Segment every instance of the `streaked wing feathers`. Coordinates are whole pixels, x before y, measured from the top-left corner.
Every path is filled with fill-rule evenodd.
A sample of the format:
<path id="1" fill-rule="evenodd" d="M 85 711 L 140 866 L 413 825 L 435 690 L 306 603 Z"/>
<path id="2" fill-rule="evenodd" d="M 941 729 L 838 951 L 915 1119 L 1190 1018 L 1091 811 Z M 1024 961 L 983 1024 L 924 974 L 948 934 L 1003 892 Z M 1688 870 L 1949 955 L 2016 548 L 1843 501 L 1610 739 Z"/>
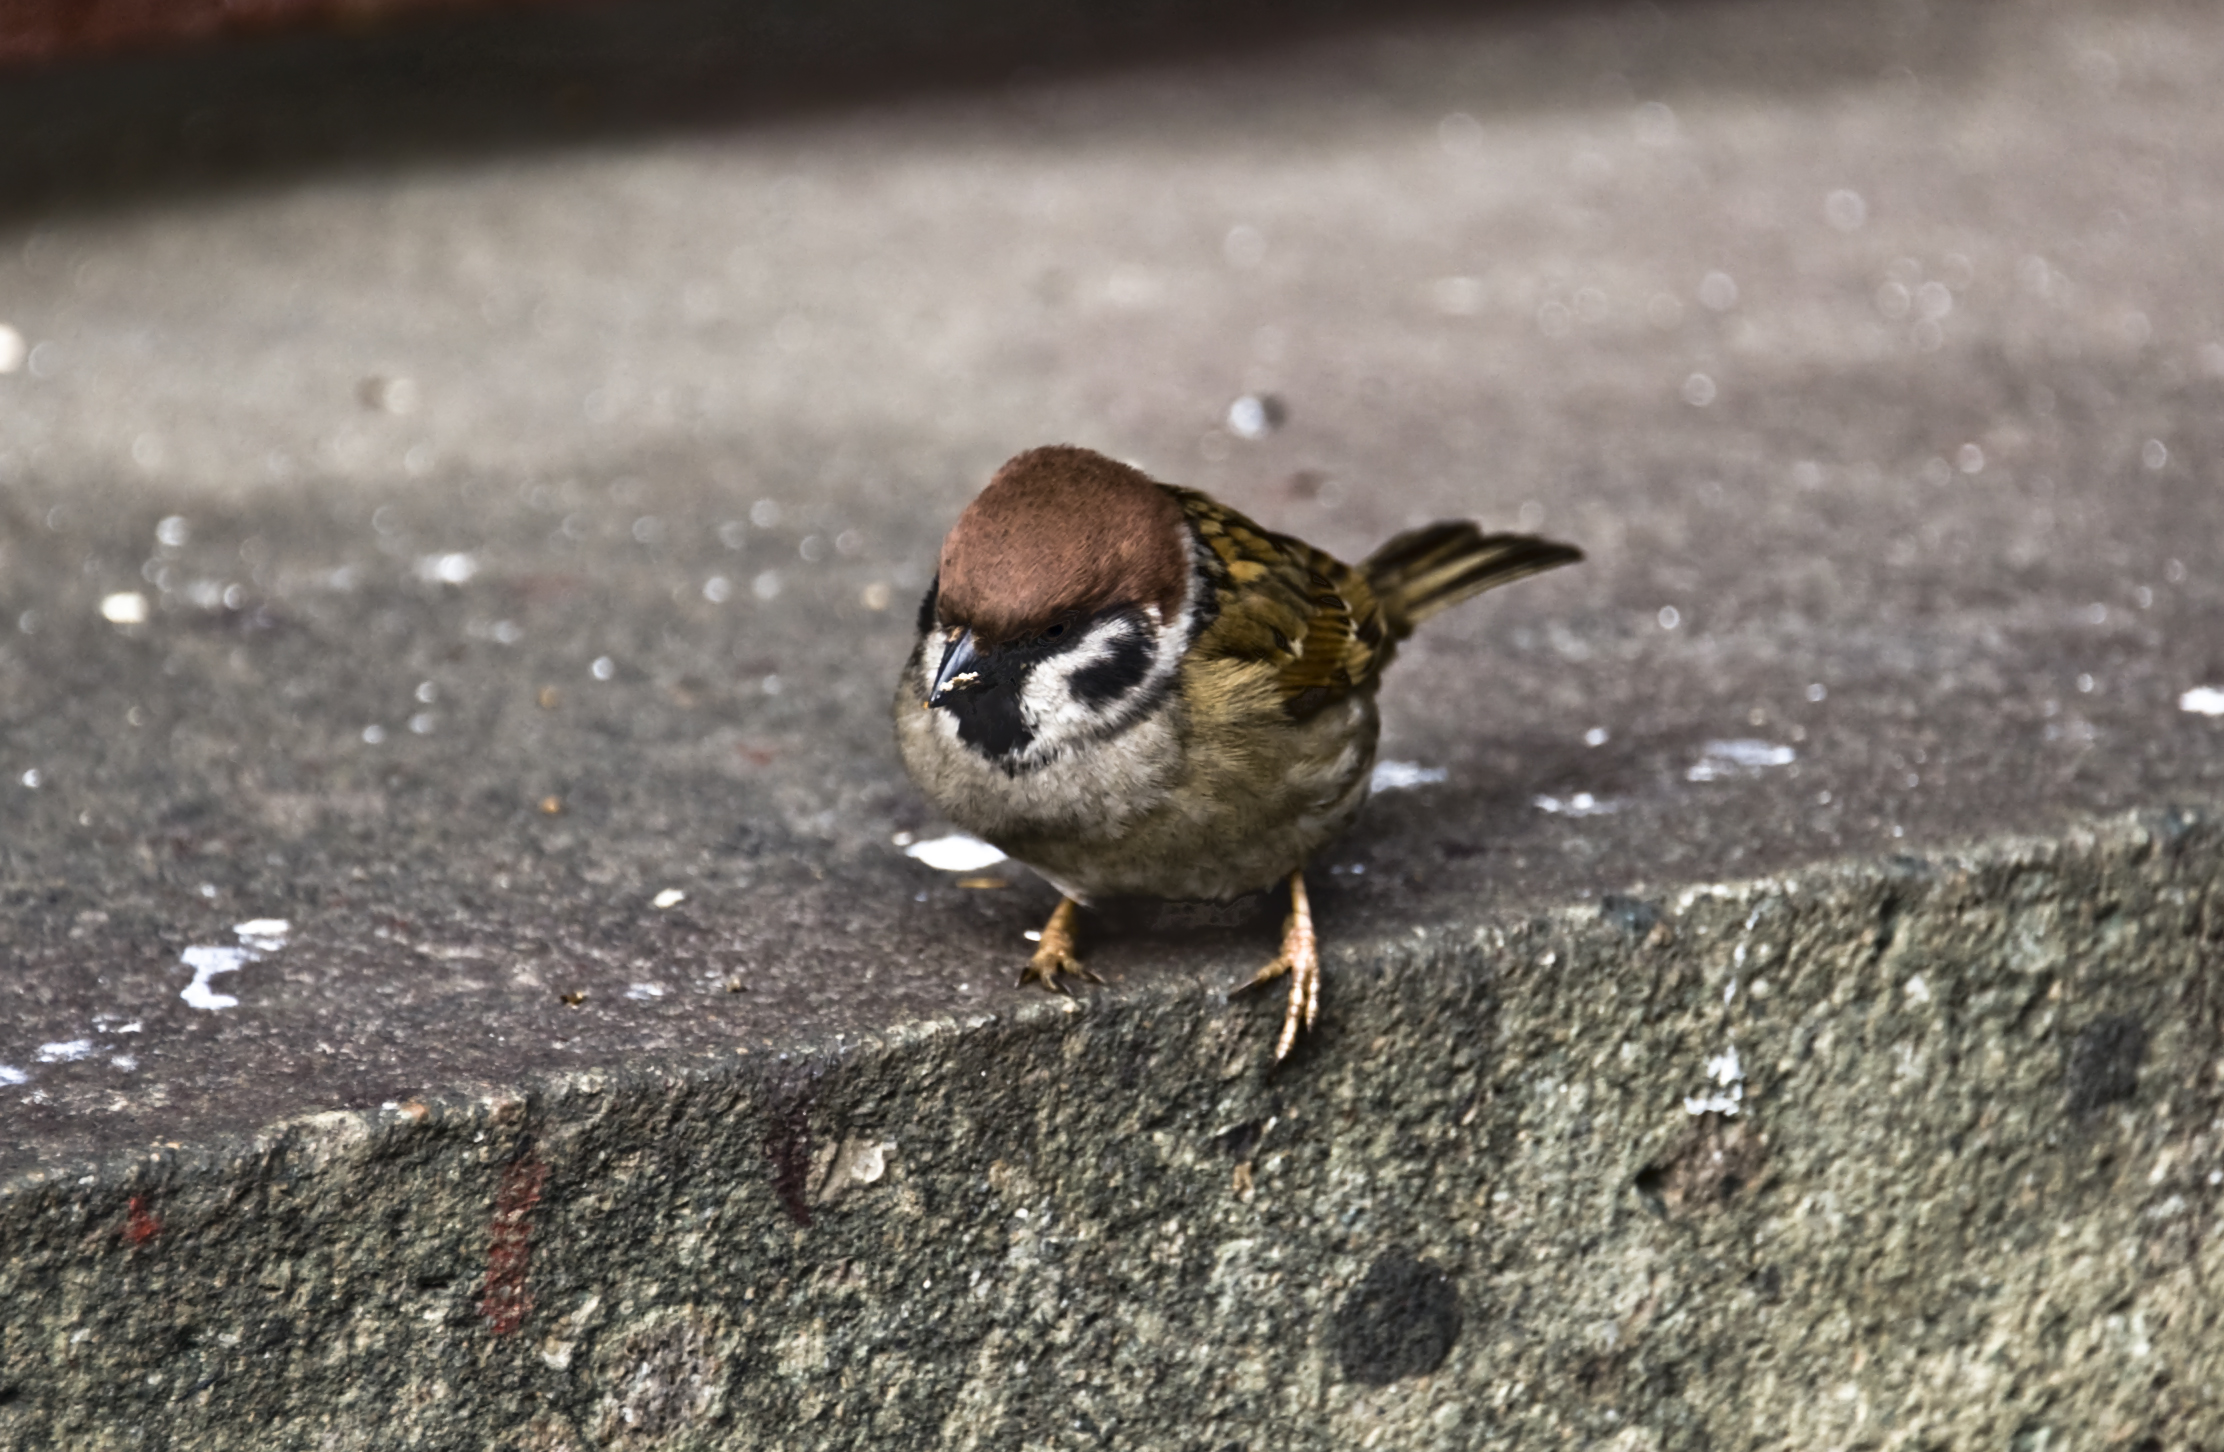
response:
<path id="1" fill-rule="evenodd" d="M 1205 562 L 1213 579 L 1219 612 L 1194 649 L 1201 660 L 1238 662 L 1269 679 L 1283 710 L 1291 717 L 1304 718 L 1371 682 L 1387 659 L 1383 649 L 1388 624 L 1366 576 L 1301 541 L 1269 531 L 1201 494 L 1177 489 L 1183 508 L 1213 557 Z"/>

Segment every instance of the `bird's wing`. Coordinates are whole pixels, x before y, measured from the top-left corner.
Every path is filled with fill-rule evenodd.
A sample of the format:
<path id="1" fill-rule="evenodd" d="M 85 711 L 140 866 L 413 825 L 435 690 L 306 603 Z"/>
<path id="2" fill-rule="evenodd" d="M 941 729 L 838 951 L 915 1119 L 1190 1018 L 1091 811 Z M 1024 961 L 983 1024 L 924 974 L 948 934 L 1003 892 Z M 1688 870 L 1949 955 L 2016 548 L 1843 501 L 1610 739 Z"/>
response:
<path id="1" fill-rule="evenodd" d="M 1190 655 L 1199 666 L 1224 672 L 1232 689 L 1267 698 L 1289 718 L 1302 719 L 1372 683 L 1387 659 L 1385 614 L 1364 574 L 1301 541 L 1265 530 L 1240 514 L 1194 491 L 1174 490 L 1204 548 L 1203 563 L 1213 591 L 1216 615 L 1201 633 Z"/>

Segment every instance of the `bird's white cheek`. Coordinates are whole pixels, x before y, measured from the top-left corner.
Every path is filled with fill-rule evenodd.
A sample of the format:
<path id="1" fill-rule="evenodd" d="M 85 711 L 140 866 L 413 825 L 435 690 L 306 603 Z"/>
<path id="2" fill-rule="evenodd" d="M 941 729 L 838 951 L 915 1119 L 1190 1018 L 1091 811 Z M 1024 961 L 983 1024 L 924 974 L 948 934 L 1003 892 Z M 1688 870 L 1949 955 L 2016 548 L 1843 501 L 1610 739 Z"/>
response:
<path id="1" fill-rule="evenodd" d="M 1076 674 L 1112 658 L 1116 640 L 1131 628 L 1115 622 L 1101 627 L 1070 650 L 1040 662 L 1029 674 L 1020 692 L 1020 710 L 1040 749 L 1054 751 L 1070 739 L 1093 735 L 1118 708 L 1120 703 L 1092 704 L 1079 698 L 1071 685 Z"/>
<path id="2" fill-rule="evenodd" d="M 1021 692 L 1021 714 L 1039 742 L 1051 746 L 1094 723 L 1098 714 L 1075 699 L 1070 682 L 1073 667 L 1062 661 L 1039 666 L 1030 676 Z"/>

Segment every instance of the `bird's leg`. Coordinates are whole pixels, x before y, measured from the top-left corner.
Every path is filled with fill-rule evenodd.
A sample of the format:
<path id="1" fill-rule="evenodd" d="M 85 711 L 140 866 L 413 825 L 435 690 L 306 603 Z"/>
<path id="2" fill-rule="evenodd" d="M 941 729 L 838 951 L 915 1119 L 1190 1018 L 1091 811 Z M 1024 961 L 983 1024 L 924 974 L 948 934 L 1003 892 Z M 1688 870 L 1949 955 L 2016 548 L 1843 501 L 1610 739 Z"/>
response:
<path id="1" fill-rule="evenodd" d="M 1028 966 L 1022 970 L 1019 980 L 1021 987 L 1032 981 L 1040 981 L 1048 990 L 1067 992 L 1060 980 L 1060 974 L 1076 976 L 1093 983 L 1103 983 L 1102 979 L 1083 965 L 1077 954 L 1077 936 L 1075 926 L 1078 905 L 1069 897 L 1063 897 L 1040 933 L 1039 942 Z"/>
<path id="2" fill-rule="evenodd" d="M 1291 980 L 1285 1019 L 1274 1053 L 1277 1061 L 1285 1058 L 1293 1046 L 1300 1027 L 1311 1028 L 1317 1019 L 1320 971 L 1318 946 L 1301 869 L 1290 875 L 1291 910 L 1285 924 L 1280 956 L 1260 970 L 1244 988 L 1257 987 L 1287 974 Z"/>

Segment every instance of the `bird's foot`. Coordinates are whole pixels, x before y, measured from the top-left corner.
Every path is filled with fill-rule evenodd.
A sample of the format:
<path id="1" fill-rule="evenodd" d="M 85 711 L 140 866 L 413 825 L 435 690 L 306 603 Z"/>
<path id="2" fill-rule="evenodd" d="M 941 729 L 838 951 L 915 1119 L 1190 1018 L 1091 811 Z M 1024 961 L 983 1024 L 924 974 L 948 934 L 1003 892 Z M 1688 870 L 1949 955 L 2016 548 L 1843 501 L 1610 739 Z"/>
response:
<path id="1" fill-rule="evenodd" d="M 1069 991 L 1061 980 L 1061 975 L 1080 978 L 1100 985 L 1104 980 L 1084 965 L 1078 955 L 1075 923 L 1077 907 L 1071 898 L 1063 899 L 1041 931 L 1040 940 L 1028 966 L 1022 970 L 1018 981 L 1021 986 L 1038 981 L 1048 990 L 1064 993 Z"/>
<path id="2" fill-rule="evenodd" d="M 1277 1062 L 1287 1057 L 1301 1028 L 1310 1029 L 1317 1019 L 1320 975 L 1318 940 L 1312 922 L 1301 871 L 1290 878 L 1292 904 L 1278 958 L 1266 965 L 1239 991 L 1250 990 L 1287 975 L 1290 980 L 1288 1004 L 1275 1052 Z"/>

